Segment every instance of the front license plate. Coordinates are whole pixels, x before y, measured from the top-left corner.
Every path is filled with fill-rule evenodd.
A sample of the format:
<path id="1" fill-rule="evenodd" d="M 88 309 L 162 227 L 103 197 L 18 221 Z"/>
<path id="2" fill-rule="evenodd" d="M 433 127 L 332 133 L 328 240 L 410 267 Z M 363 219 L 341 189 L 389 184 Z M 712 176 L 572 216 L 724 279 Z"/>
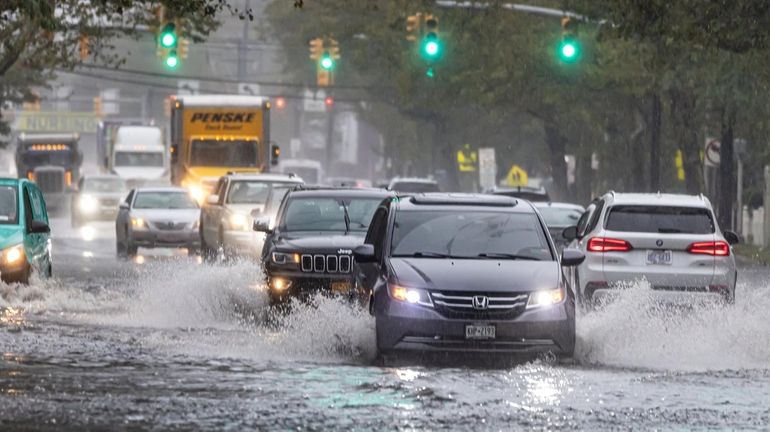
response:
<path id="1" fill-rule="evenodd" d="M 351 286 L 349 282 L 332 282 L 331 285 L 331 289 L 332 293 L 340 293 L 347 294 L 350 290 Z"/>
<path id="2" fill-rule="evenodd" d="M 496 335 L 496 330 L 495 326 L 489 325 L 466 325 L 465 329 L 465 333 L 466 339 L 473 339 L 480 340 L 491 339 L 495 339 Z"/>
<path id="3" fill-rule="evenodd" d="M 672 262 L 672 250 L 647 250 L 647 259 L 646 261 L 648 265 L 670 265 Z"/>

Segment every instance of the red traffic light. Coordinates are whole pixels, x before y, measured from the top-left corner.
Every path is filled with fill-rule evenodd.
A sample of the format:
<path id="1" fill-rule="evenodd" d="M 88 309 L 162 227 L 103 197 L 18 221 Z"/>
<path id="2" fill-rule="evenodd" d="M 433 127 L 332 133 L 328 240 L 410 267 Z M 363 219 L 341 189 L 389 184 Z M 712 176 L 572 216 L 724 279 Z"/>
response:
<path id="1" fill-rule="evenodd" d="M 333 105 L 334 101 L 334 100 L 331 96 L 327 96 L 324 101 L 324 102 L 327 107 L 331 107 Z"/>
<path id="2" fill-rule="evenodd" d="M 286 102 L 285 98 L 281 97 L 279 97 L 275 99 L 275 106 L 277 109 L 281 109 L 285 108 L 286 104 Z"/>

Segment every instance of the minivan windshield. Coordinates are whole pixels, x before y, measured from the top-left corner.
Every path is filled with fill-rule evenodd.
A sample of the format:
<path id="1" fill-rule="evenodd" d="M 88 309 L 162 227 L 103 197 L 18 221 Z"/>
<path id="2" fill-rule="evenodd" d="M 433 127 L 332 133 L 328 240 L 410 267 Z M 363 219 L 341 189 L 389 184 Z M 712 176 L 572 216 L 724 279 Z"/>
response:
<path id="1" fill-rule="evenodd" d="M 404 211 L 396 214 L 391 247 L 392 257 L 446 257 L 475 259 L 479 258 L 502 259 L 544 260 L 550 261 L 554 259 L 544 231 L 535 215 L 514 213 L 486 211 Z"/>
<path id="2" fill-rule="evenodd" d="M 343 197 L 303 197 L 301 198 L 294 198 L 289 201 L 282 223 L 284 231 L 347 231 L 349 226 L 350 231 L 366 232 L 377 207 L 383 198 L 368 197 L 364 198 Z M 350 223 L 346 223 L 345 211 Z"/>
<path id="3" fill-rule="evenodd" d="M 177 192 L 147 191 L 145 192 L 138 192 L 135 199 L 133 208 L 138 209 L 195 209 L 199 207 L 191 196 L 185 192 Z"/>
<path id="4" fill-rule="evenodd" d="M 711 214 L 706 208 L 663 206 L 633 205 L 618 205 L 610 209 L 606 224 L 606 230 L 617 231 L 652 233 L 671 233 L 704 234 L 714 233 L 715 229 Z"/>
<path id="5" fill-rule="evenodd" d="M 3 185 L 5 186 L 0 186 L 0 224 L 16 224 L 18 220 L 18 210 L 17 191 L 16 186 Z"/>

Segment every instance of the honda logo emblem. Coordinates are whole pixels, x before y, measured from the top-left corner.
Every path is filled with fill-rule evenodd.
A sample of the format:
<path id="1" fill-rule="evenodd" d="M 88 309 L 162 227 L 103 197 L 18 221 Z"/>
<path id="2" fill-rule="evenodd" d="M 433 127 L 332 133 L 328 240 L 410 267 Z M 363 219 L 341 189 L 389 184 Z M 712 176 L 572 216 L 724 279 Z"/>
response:
<path id="1" fill-rule="evenodd" d="M 659 247 L 661 247 L 663 244 L 663 240 L 659 239 L 656 241 L 656 245 Z"/>
<path id="2" fill-rule="evenodd" d="M 473 299 L 473 308 L 477 310 L 484 310 L 488 309 L 489 304 L 489 300 L 488 297 L 484 296 L 474 296 Z"/>

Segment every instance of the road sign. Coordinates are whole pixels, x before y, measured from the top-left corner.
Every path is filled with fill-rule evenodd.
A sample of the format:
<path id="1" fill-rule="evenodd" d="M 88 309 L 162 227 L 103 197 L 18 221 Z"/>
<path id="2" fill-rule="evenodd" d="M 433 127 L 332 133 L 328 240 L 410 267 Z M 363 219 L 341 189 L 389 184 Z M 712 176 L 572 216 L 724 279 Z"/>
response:
<path id="1" fill-rule="evenodd" d="M 678 149 L 676 152 L 675 157 L 675 165 L 677 172 L 677 179 L 680 181 L 684 181 L 686 177 L 685 178 L 685 173 L 683 165 L 683 155 L 682 151 Z"/>
<path id="2" fill-rule="evenodd" d="M 507 175 L 506 180 L 506 185 L 511 187 L 520 186 L 527 186 L 529 182 L 527 172 L 521 167 L 517 165 L 512 165 Z"/>
<path id="3" fill-rule="evenodd" d="M 475 172 L 477 169 L 478 158 L 478 154 L 476 150 L 471 150 L 470 146 L 466 144 L 463 149 L 457 151 L 457 158 L 458 168 L 460 172 Z"/>
<path id="4" fill-rule="evenodd" d="M 704 162 L 705 166 L 710 167 L 718 167 L 720 163 L 720 141 L 709 137 L 706 141 L 704 156 Z"/>
<path id="5" fill-rule="evenodd" d="M 22 111 L 18 117 L 14 129 L 20 132 L 64 132 L 95 133 L 97 129 L 97 125 L 100 119 L 94 112 L 54 112 Z"/>
<path id="6" fill-rule="evenodd" d="M 238 84 L 238 94 L 256 96 L 260 96 L 260 88 L 259 84 L 251 83 L 245 83 L 243 82 Z"/>
<path id="7" fill-rule="evenodd" d="M 481 148 L 478 150 L 479 168 L 479 183 L 482 190 L 491 189 L 496 185 L 497 172 L 496 165 L 496 156 L 494 148 Z"/>
<path id="8" fill-rule="evenodd" d="M 325 91 L 321 90 L 314 92 L 306 88 L 304 95 L 304 100 L 303 105 L 304 111 L 309 112 L 325 112 L 327 109 L 325 101 L 326 99 L 326 95 Z"/>

